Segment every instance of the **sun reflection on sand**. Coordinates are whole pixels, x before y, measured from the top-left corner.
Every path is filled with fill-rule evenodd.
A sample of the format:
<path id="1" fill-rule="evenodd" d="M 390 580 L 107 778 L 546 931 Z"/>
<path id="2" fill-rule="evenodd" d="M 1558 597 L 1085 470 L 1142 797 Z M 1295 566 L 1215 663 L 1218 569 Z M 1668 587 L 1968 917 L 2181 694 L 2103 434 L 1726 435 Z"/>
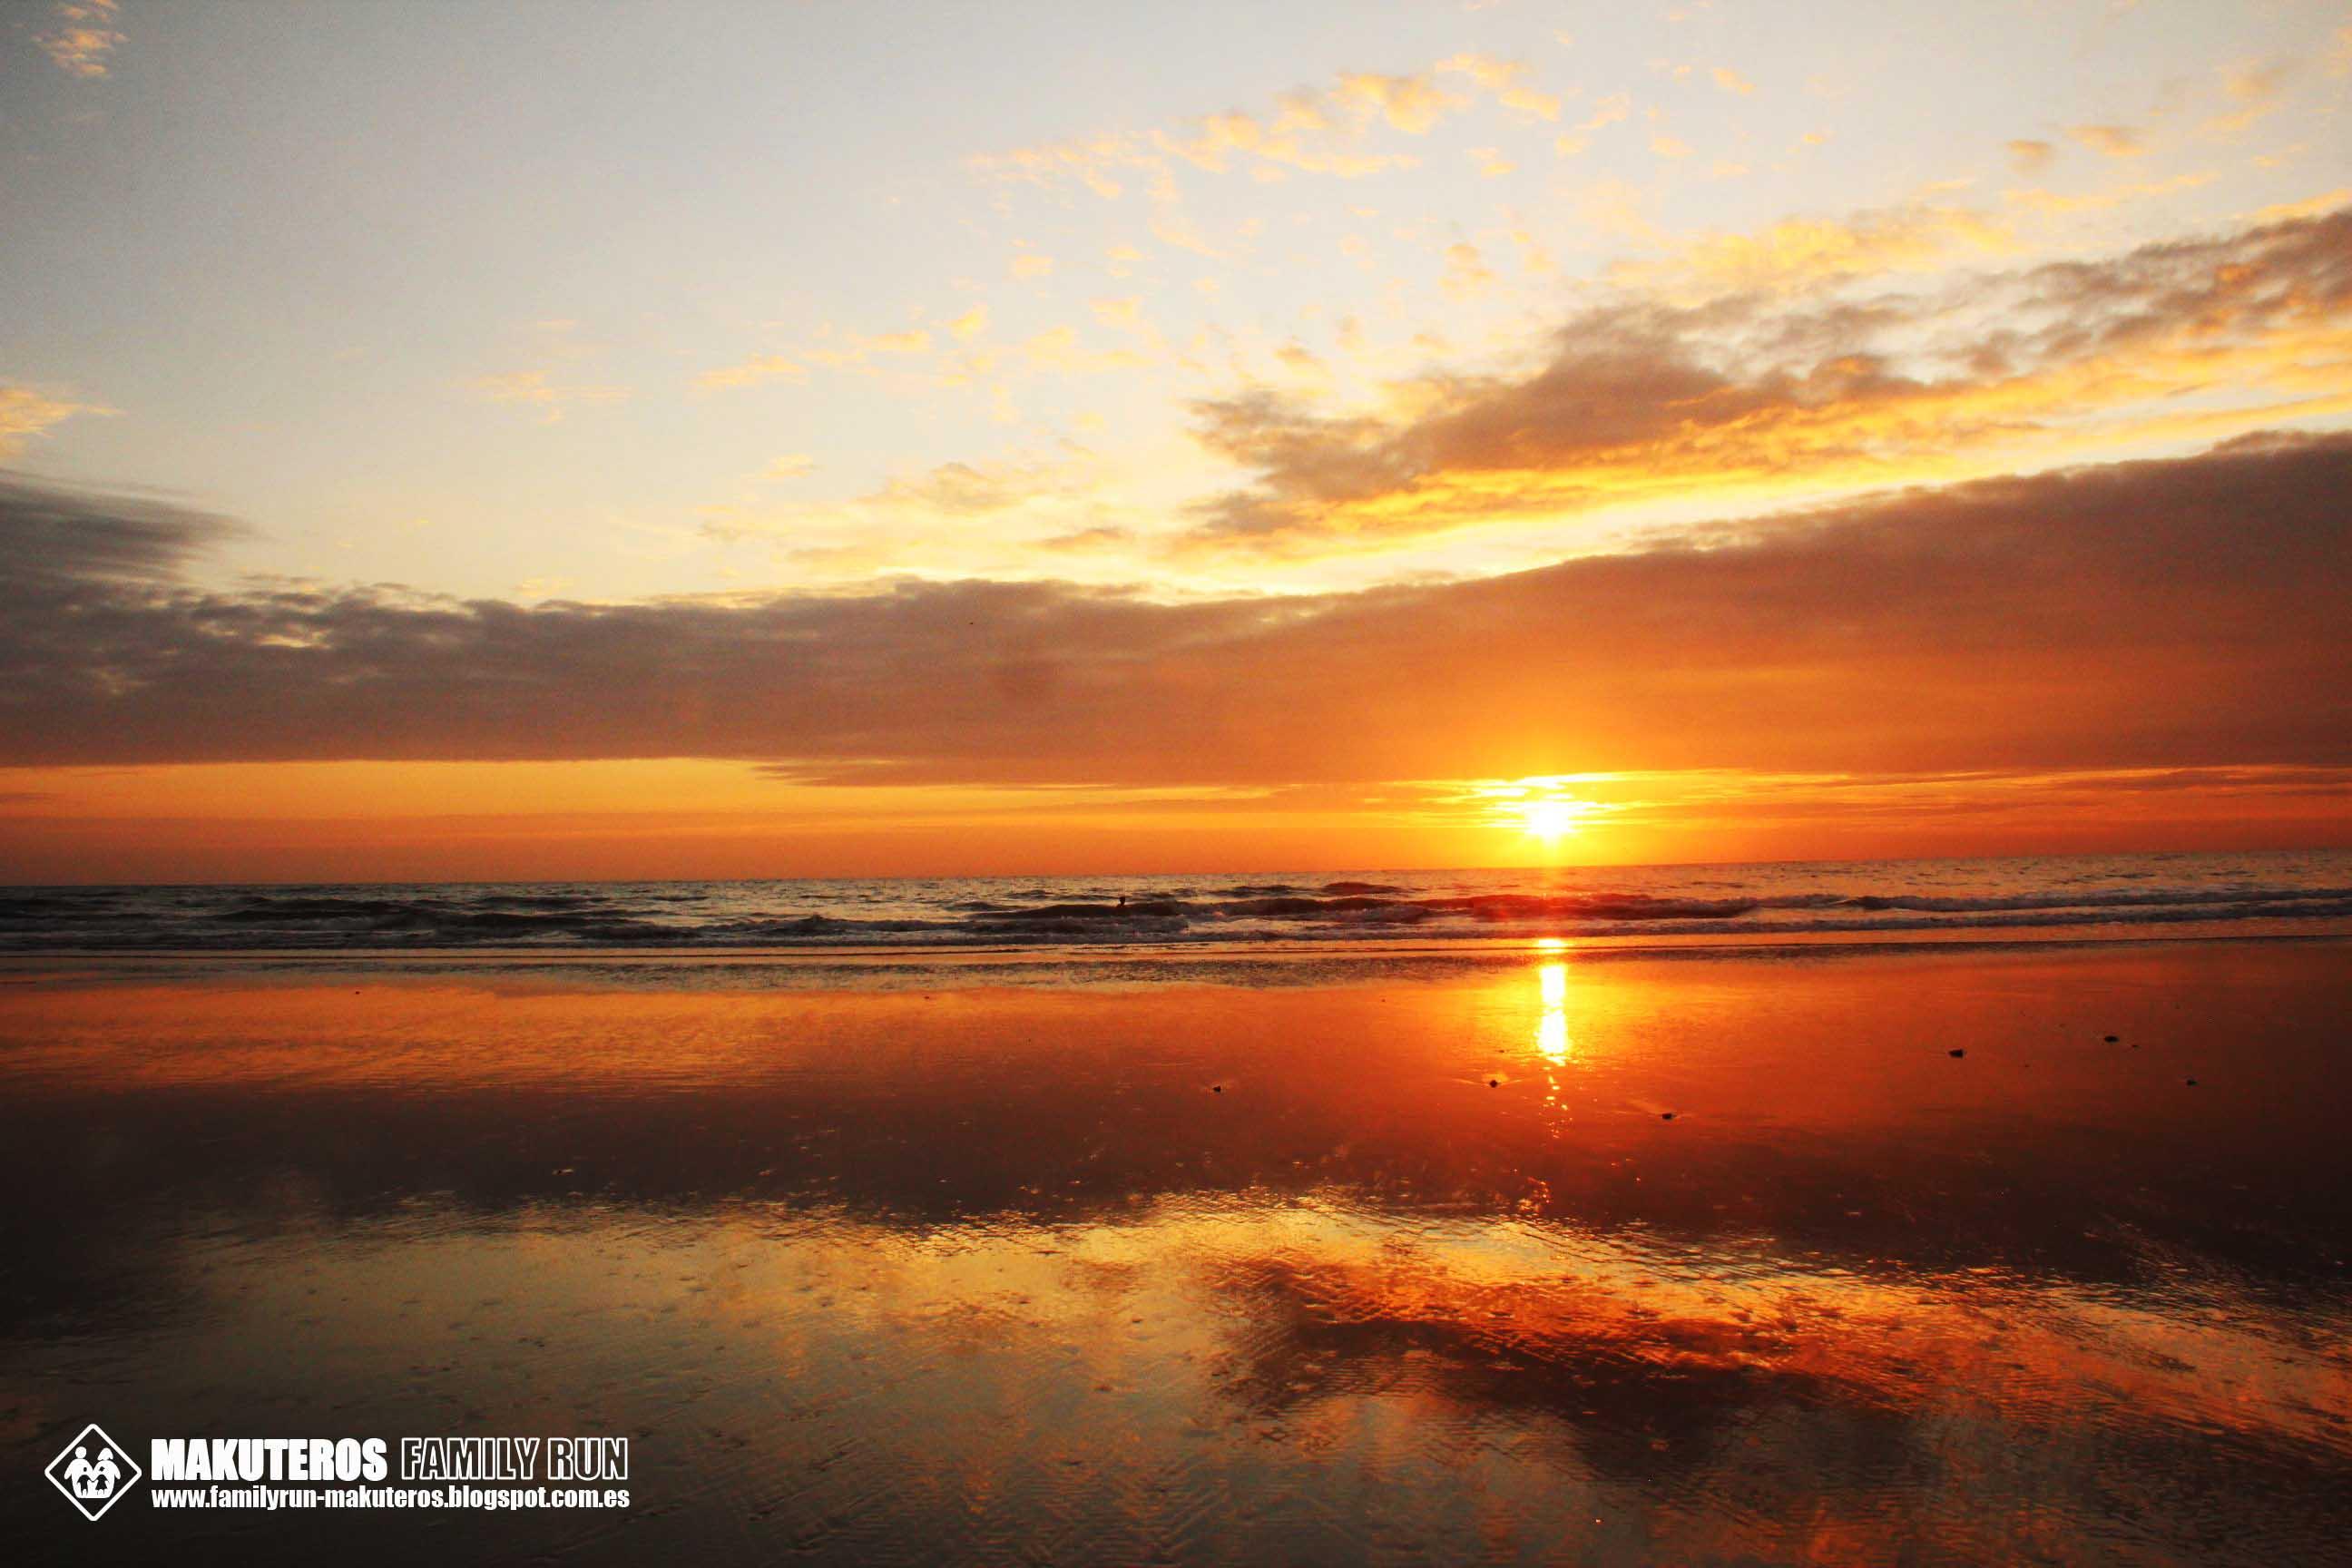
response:
<path id="1" fill-rule="evenodd" d="M 1572 1046 L 1568 1032 L 1565 1009 L 1568 988 L 1567 965 L 1555 961 L 1540 965 L 1538 972 L 1542 1009 L 1536 1035 L 1536 1051 L 1549 1062 L 1557 1065 L 1566 1062 Z"/>

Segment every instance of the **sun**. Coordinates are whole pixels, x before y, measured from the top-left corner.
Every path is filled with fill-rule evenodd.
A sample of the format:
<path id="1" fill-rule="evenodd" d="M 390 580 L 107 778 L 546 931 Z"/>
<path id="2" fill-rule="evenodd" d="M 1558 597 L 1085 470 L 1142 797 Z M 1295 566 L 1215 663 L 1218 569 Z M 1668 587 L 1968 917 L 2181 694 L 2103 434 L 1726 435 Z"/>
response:
<path id="1" fill-rule="evenodd" d="M 1528 836 L 1548 842 L 1554 842 L 1577 831 L 1580 819 L 1591 809 L 1588 802 L 1554 798 L 1531 800 L 1520 803 L 1516 807 L 1523 831 Z"/>
<path id="2" fill-rule="evenodd" d="M 1476 817 L 1497 830 L 1515 833 L 1555 849 L 1562 839 L 1580 834 L 1587 825 L 1586 819 L 1612 809 L 1605 804 L 1570 793 L 1575 786 L 1603 775 L 1561 774 L 1480 781 L 1472 784 L 1458 799 L 1476 807 Z"/>

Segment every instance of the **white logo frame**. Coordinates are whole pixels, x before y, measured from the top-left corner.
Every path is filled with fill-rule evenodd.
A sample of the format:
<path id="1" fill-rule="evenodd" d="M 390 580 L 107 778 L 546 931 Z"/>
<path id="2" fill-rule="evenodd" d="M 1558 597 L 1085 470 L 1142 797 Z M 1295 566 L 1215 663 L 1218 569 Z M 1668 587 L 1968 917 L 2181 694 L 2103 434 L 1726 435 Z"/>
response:
<path id="1" fill-rule="evenodd" d="M 43 1474 L 85 1519 L 94 1523 L 142 1481 L 144 1474 L 126 1446 L 115 1440 L 95 1422 L 87 1424 L 55 1457 L 45 1468 Z M 124 1475 L 103 1500 L 77 1495 L 60 1474 L 78 1447 L 85 1449 L 94 1442 L 117 1458 L 124 1468 Z"/>

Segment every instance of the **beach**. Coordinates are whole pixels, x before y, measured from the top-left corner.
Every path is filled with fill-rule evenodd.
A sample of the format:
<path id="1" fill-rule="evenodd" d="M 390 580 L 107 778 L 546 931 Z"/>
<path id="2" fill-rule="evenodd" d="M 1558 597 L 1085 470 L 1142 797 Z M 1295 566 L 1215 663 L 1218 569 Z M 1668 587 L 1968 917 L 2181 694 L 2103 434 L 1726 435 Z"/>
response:
<path id="1" fill-rule="evenodd" d="M 35 1473 L 82 1422 L 99 1421 L 144 1463 L 151 1435 L 607 1435 L 629 1438 L 626 1510 L 365 1516 L 126 1509 L 106 1523 L 110 1552 L 329 1552 L 343 1561 L 1086 1562 L 2312 1562 L 2352 1533 L 2352 1175 L 2342 1082 L 2352 942 L 2321 937 L 1611 950 L 1569 942 L 1464 945 L 1459 952 L 804 954 L 17 955 L 0 963 L 0 1136 L 9 1275 L 0 1295 L 0 1442 L 15 1472 L 6 1531 L 43 1561 L 88 1549 Z"/>

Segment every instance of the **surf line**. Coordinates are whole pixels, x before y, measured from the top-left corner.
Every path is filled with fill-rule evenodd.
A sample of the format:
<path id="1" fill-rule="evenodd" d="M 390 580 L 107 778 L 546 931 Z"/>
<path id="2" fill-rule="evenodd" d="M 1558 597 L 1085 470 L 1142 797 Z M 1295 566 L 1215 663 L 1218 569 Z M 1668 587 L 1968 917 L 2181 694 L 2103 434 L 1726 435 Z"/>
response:
<path id="1" fill-rule="evenodd" d="M 406 1480 L 458 1481 L 534 1480 L 541 1437 L 478 1437 L 403 1438 L 402 1443 L 402 1476 Z"/>

